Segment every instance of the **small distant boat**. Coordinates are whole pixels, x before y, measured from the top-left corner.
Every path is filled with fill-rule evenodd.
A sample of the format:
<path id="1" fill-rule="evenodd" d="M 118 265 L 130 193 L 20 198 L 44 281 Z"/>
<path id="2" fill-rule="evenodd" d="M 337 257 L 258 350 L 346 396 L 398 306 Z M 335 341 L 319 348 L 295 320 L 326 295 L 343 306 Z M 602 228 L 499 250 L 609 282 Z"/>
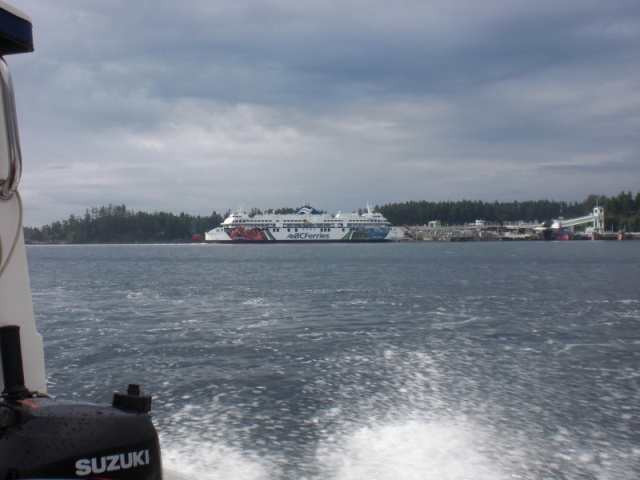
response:
<path id="1" fill-rule="evenodd" d="M 337 242 L 383 242 L 403 239 L 404 234 L 401 228 L 395 227 L 381 214 L 375 211 L 368 205 L 365 213 L 339 213 L 334 216 L 320 211 L 307 204 L 290 214 L 259 214 L 251 216 L 241 207 L 227 217 L 221 225 L 205 233 L 205 243 L 314 243 Z"/>
<path id="2" fill-rule="evenodd" d="M 570 236 L 568 231 L 564 230 L 563 230 L 556 232 L 555 239 L 558 240 L 562 241 L 566 240 L 570 240 Z"/>

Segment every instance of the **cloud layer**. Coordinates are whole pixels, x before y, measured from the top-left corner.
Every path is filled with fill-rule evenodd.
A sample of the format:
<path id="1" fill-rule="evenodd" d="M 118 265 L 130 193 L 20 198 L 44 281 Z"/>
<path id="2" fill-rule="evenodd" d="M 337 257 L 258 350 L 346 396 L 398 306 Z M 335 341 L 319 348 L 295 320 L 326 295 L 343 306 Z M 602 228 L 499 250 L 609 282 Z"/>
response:
<path id="1" fill-rule="evenodd" d="M 308 202 L 332 212 L 407 200 L 581 200 L 591 193 L 616 194 L 622 190 L 640 191 L 640 4 L 635 0 L 608 2 L 584 0 L 530 2 L 509 0 L 463 1 L 306 1 L 302 0 L 215 2 L 23 0 L 18 6 L 33 18 L 36 53 L 6 58 L 14 76 L 25 164 L 21 189 L 25 205 L 25 224 L 38 225 L 85 212 L 86 207 L 125 203 L 130 209 L 208 214 L 237 207 L 279 208 Z"/>

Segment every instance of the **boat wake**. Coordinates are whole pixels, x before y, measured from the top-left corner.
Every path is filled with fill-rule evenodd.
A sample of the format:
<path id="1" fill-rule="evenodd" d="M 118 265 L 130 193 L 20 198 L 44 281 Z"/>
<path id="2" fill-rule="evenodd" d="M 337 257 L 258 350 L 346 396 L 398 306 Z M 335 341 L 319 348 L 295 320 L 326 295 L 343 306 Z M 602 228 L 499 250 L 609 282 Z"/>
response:
<path id="1" fill-rule="evenodd" d="M 465 479 L 496 480 L 517 478 L 512 467 L 504 464 L 516 464 L 515 459 L 495 458 L 496 451 L 490 451 L 495 445 L 487 434 L 464 419 L 448 422 L 409 419 L 404 421 L 367 425 L 354 425 L 349 420 L 343 423 L 344 430 L 329 434 L 318 443 L 313 453 L 302 464 L 292 465 L 291 460 L 275 455 L 266 458 L 254 451 L 227 444 L 221 440 L 202 442 L 197 438 L 181 439 L 169 437 L 163 438 L 163 461 L 167 467 L 204 479 L 270 480 L 275 479 L 359 480 L 375 478 L 380 480 L 415 479 L 461 480 Z"/>
<path id="2" fill-rule="evenodd" d="M 258 407 L 269 389 L 256 393 L 256 403 L 225 403 L 223 396 L 187 406 L 164 421 L 162 442 L 164 463 L 168 467 L 202 479 L 275 480 L 287 479 L 324 480 L 406 479 L 435 480 L 569 479 L 620 480 L 628 478 L 640 456 L 640 449 L 630 450 L 612 440 L 595 443 L 580 438 L 580 430 L 570 431 L 559 426 L 553 431 L 542 430 L 535 419 L 536 406 L 524 398 L 516 400 L 497 391 L 487 392 L 476 384 L 476 379 L 455 376 L 433 356 L 386 349 L 378 354 L 343 359 L 338 371 L 327 371 L 302 390 L 307 399 L 325 393 L 321 409 L 316 409 L 310 400 L 291 402 L 287 399 L 275 399 L 283 405 L 269 413 Z M 372 372 L 385 373 L 377 382 L 367 384 Z M 304 402 L 303 411 L 292 412 L 291 407 Z M 511 416 L 509 409 L 520 411 L 519 415 Z"/>

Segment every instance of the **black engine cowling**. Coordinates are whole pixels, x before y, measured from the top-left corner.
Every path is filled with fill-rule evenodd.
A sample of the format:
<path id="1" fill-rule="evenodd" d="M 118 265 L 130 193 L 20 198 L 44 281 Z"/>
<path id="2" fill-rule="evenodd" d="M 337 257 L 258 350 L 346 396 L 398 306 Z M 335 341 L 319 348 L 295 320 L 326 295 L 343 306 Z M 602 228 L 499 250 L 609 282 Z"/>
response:
<path id="1" fill-rule="evenodd" d="M 24 386 L 18 328 L 11 326 L 0 328 L 0 348 L 5 386 L 0 404 L 0 480 L 19 479 L 70 479 L 77 478 L 97 480 L 115 479 L 148 480 L 163 480 L 158 436 L 148 413 L 151 405 L 151 397 L 141 395 L 138 385 L 130 385 L 126 394 L 115 393 L 112 405 L 87 404 L 58 401 L 47 396 L 28 391 Z"/>
<path id="2" fill-rule="evenodd" d="M 29 478 L 65 478 L 158 480 L 162 479 L 160 451 L 157 433 L 147 413 L 137 413 L 106 405 L 63 403 L 47 398 L 32 398 L 19 400 L 13 404 L 6 402 L 0 402 L 0 479 Z"/>

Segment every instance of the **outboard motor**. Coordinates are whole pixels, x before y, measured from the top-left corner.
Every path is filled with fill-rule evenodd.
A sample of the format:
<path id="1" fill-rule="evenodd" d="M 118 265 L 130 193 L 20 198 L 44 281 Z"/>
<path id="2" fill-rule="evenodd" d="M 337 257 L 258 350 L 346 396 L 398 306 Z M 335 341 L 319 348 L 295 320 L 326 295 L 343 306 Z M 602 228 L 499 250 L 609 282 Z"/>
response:
<path id="1" fill-rule="evenodd" d="M 19 329 L 16 325 L 0 327 L 0 344 L 3 376 L 5 386 L 0 403 L 0 479 L 69 479 L 73 478 L 102 479 L 162 480 L 162 470 L 158 437 L 149 415 L 152 397 L 141 395 L 138 385 L 129 385 L 126 393 L 115 393 L 112 405 L 87 404 L 58 401 L 47 396 L 28 391 L 24 384 Z"/>

